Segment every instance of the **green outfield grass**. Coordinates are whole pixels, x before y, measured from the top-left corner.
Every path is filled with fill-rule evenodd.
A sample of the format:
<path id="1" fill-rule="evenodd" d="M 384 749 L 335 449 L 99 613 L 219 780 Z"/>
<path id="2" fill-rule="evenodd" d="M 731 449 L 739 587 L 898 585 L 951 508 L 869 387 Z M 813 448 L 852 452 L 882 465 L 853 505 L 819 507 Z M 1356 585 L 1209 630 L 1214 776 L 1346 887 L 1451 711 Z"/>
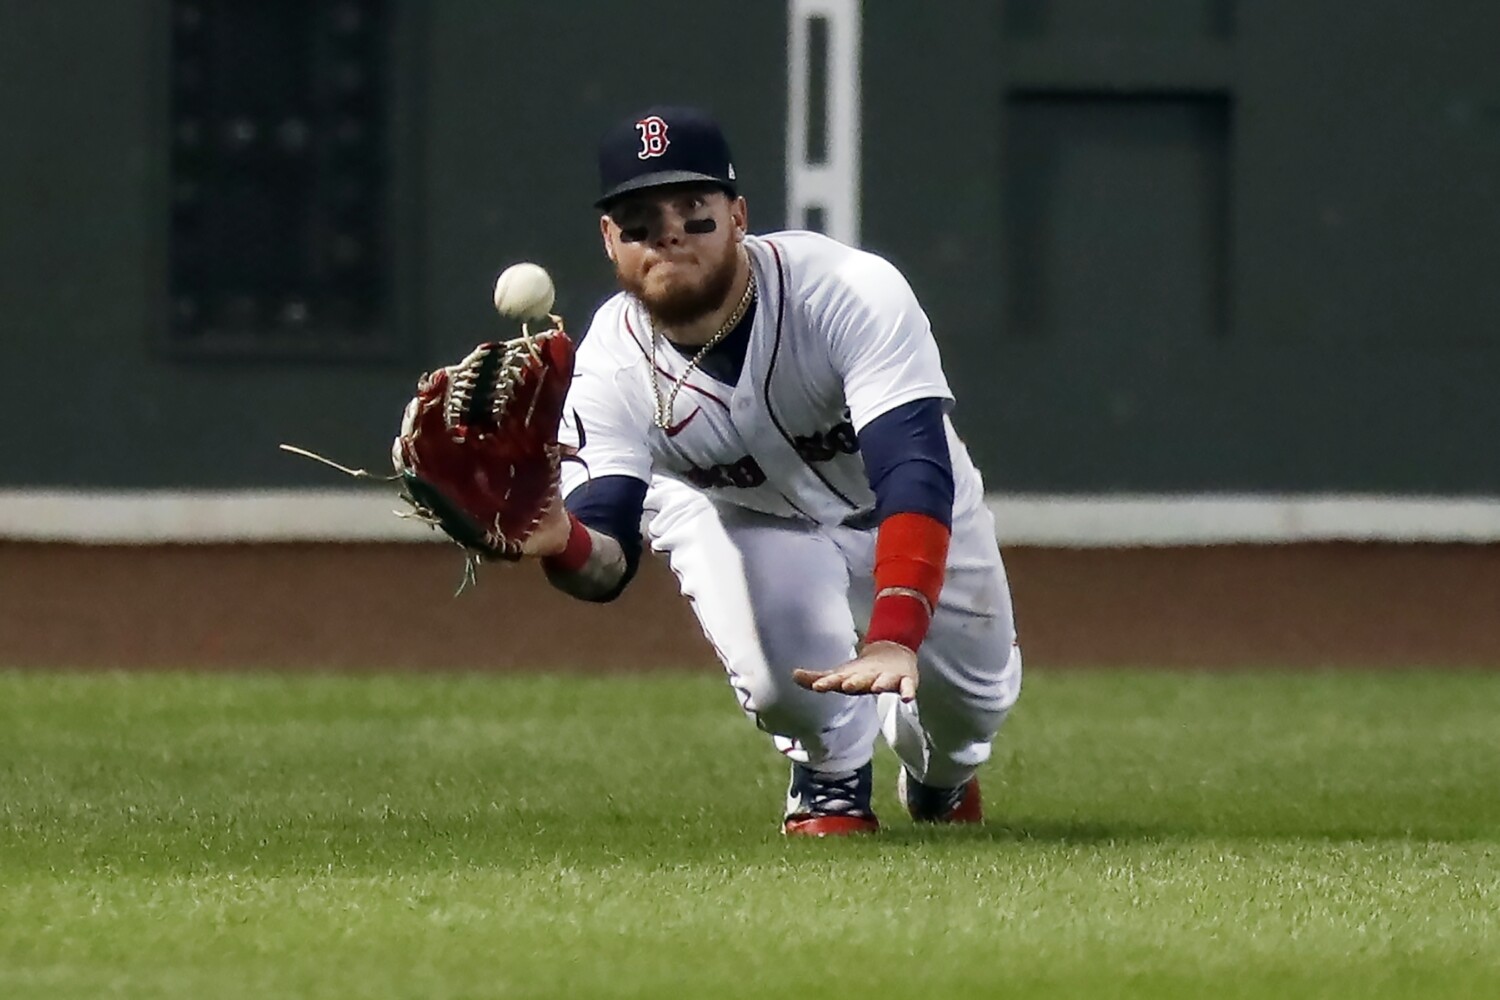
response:
<path id="1" fill-rule="evenodd" d="M 0 674 L 0 996 L 181 998 L 594 996 L 805 997 L 1486 997 L 1500 997 L 1500 674 L 1187 675 L 1146 672 L 1034 674 L 984 777 L 990 823 L 980 830 L 915 830 L 894 804 L 890 755 L 877 759 L 883 834 L 860 842 L 786 842 L 777 831 L 786 767 L 741 715 L 717 676 L 580 680 L 461 677 L 334 678 Z"/>

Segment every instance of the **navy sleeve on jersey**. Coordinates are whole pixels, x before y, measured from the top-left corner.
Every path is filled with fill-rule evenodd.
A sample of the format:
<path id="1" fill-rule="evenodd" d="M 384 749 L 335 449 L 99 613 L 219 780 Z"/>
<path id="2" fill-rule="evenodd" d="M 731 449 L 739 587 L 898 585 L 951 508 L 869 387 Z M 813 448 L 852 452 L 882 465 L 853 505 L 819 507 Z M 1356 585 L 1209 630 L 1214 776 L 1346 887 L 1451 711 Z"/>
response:
<path id="1" fill-rule="evenodd" d="M 614 590 L 595 599 L 599 603 L 611 601 L 621 594 L 638 570 L 643 546 L 640 529 L 647 483 L 632 476 L 609 475 L 587 480 L 568 494 L 563 503 L 567 511 L 592 530 L 615 539 L 620 545 L 626 560 L 626 572 Z"/>
<path id="2" fill-rule="evenodd" d="M 955 489 L 944 419 L 944 401 L 937 398 L 924 398 L 904 404 L 872 420 L 857 436 L 870 485 L 877 499 L 877 518 L 881 521 L 895 513 L 917 513 L 929 516 L 951 528 Z"/>

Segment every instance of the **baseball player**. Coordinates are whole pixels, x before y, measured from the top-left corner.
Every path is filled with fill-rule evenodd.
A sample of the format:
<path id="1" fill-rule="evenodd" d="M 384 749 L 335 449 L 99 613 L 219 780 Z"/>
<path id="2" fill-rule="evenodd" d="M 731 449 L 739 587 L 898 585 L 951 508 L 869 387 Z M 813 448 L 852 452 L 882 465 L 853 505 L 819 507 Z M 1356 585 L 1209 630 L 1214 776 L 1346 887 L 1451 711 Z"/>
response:
<path id="1" fill-rule="evenodd" d="M 901 760 L 897 792 L 917 821 L 971 823 L 983 817 L 976 771 L 1020 690 L 1021 668 L 1008 586 L 979 474 L 947 416 L 953 402 L 927 318 L 899 270 L 883 259 L 810 231 L 751 236 L 727 142 L 716 123 L 696 109 L 659 107 L 629 118 L 604 136 L 600 151 L 602 244 L 623 289 L 599 308 L 579 348 L 560 437 L 584 462 L 566 464 L 561 483 L 564 507 L 553 509 L 525 546 L 555 586 L 585 601 L 609 601 L 629 583 L 641 558 L 643 513 L 652 549 L 666 555 L 743 708 L 792 764 L 783 827 L 788 835 L 836 835 L 878 830 L 871 804 L 872 754 L 881 733 Z"/>

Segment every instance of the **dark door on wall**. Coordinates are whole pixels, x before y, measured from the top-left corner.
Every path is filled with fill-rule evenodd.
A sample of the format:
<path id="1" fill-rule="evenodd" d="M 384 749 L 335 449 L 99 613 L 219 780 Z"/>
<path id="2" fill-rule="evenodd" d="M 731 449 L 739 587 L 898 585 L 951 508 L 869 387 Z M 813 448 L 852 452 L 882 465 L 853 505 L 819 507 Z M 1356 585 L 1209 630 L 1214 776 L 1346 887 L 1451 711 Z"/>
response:
<path id="1" fill-rule="evenodd" d="M 1388 0 L 1351 7 L 1337 0 L 1167 0 L 1143 6 L 1104 0 L 1016 0 L 1003 4 L 864 5 L 863 242 L 904 266 L 934 320 L 959 397 L 957 421 L 996 490 L 1321 490 L 1468 493 L 1500 490 L 1493 440 L 1500 429 L 1500 58 L 1500 5 L 1472 0 L 1417 5 Z"/>

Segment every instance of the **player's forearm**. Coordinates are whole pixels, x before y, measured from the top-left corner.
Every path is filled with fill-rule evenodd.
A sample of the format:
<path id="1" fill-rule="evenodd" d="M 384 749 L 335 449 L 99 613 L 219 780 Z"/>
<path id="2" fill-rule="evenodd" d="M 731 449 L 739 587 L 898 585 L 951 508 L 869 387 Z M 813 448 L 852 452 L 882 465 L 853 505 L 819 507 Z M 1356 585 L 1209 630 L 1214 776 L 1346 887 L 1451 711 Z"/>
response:
<path id="1" fill-rule="evenodd" d="M 543 561 L 549 581 L 559 589 L 579 599 L 602 603 L 610 601 L 619 595 L 635 574 L 642 552 L 640 528 L 647 485 L 645 481 L 626 475 L 603 475 L 589 479 L 568 493 L 564 502 L 571 522 L 568 541 L 560 554 Z"/>
<path id="2" fill-rule="evenodd" d="M 948 527 L 930 516 L 914 513 L 897 513 L 885 519 L 877 533 L 874 578 L 876 595 L 865 639 L 867 643 L 882 641 L 894 642 L 916 652 L 925 637 L 937 608 L 945 572 L 950 535 Z"/>
<path id="3" fill-rule="evenodd" d="M 858 436 L 881 521 L 876 542 L 875 581 L 876 597 L 865 641 L 889 641 L 915 651 L 924 639 L 936 609 L 945 571 L 955 490 L 941 400 L 930 398 L 911 402 L 874 419 Z"/>
<path id="4" fill-rule="evenodd" d="M 620 543 L 608 535 L 587 527 L 575 516 L 570 516 L 570 532 L 567 544 L 563 551 L 542 560 L 545 575 L 552 585 L 571 596 L 587 601 L 600 602 L 612 600 L 621 590 L 629 569 L 629 562 Z"/>

